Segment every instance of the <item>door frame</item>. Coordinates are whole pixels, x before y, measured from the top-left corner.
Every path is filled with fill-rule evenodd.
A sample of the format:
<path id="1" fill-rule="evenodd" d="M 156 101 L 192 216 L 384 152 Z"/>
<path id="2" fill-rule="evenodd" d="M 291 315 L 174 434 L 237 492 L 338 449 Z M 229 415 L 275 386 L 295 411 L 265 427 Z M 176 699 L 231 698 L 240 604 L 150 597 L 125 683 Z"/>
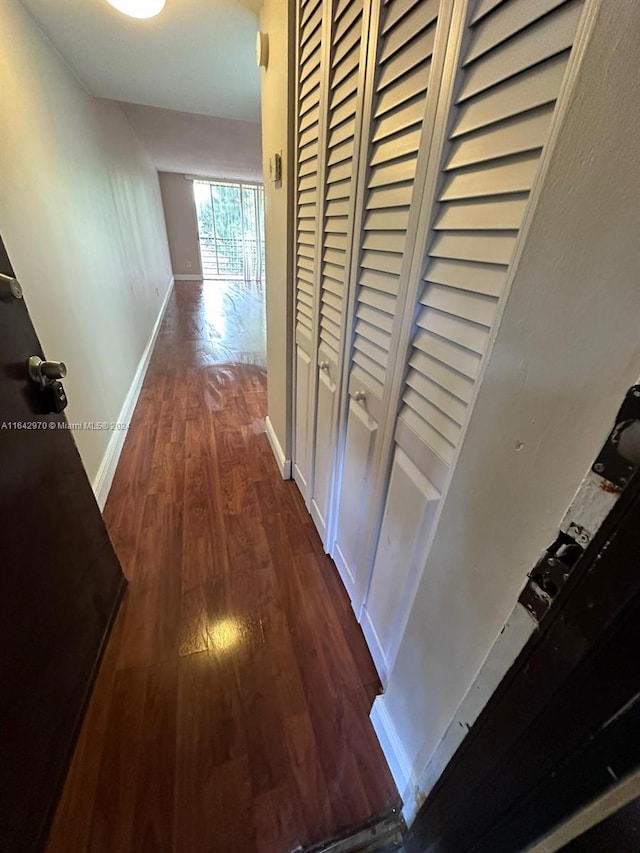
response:
<path id="1" fill-rule="evenodd" d="M 524 849 L 640 766 L 640 744 L 636 735 L 640 717 L 640 694 L 630 687 L 635 656 L 620 654 L 622 639 L 640 637 L 640 598 L 640 581 L 633 555 L 640 552 L 640 476 L 637 472 L 573 567 L 567 581 L 470 730 L 412 823 L 408 849 L 415 853 L 437 851 L 507 851 Z M 594 691 L 596 673 L 617 672 L 619 678 L 608 691 Z M 520 600 L 527 601 L 527 587 Z"/>

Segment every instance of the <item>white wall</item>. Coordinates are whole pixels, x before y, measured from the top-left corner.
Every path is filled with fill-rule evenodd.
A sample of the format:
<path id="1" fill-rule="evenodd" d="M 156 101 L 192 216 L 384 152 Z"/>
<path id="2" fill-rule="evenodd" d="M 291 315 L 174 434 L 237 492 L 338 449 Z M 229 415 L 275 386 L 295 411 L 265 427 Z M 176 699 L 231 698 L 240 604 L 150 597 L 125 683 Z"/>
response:
<path id="1" fill-rule="evenodd" d="M 70 421 L 116 421 L 172 277 L 156 170 L 118 106 L 94 100 L 74 77 L 17 0 L 1 0 L 0 21 L 3 43 L 0 52 L 0 87 L 4 120 L 0 143 L 0 231 L 18 277 L 22 283 L 33 322 L 48 357 L 66 361 L 69 370 L 65 385 L 69 398 L 68 417 Z M 103 431 L 73 432 L 90 479 L 95 478 L 111 434 Z"/>
<path id="2" fill-rule="evenodd" d="M 638 193 L 640 185 L 640 101 L 637 97 L 637 45 L 640 39 L 640 8 L 635 0 L 602 3 L 548 171 L 497 338 L 447 495 L 403 641 L 385 695 L 376 702 L 379 717 L 385 717 L 396 755 L 412 771 L 404 795 L 414 797 L 413 783 L 422 772 L 506 620 L 529 571 L 544 548 L 555 538 L 557 527 L 575 491 L 606 436 L 627 388 L 635 381 L 640 371 Z"/>
<path id="3" fill-rule="evenodd" d="M 183 174 L 159 173 L 160 186 L 173 272 L 174 276 L 189 275 L 202 275 L 202 269 L 193 182 L 185 179 Z"/>
<path id="4" fill-rule="evenodd" d="M 260 123 L 193 114 L 141 105 L 122 103 L 121 107 L 141 140 L 150 154 L 158 171 L 197 175 L 203 177 L 262 182 L 261 132 Z"/>
<path id="5" fill-rule="evenodd" d="M 265 230 L 268 388 L 268 414 L 273 438 L 279 445 L 284 459 L 291 460 L 291 399 L 292 257 L 293 175 L 291 161 L 293 151 L 290 137 L 293 76 L 294 63 L 291 56 L 294 46 L 293 22 L 294 12 L 293 5 L 284 0 L 265 0 L 261 15 L 261 31 L 269 36 L 269 60 L 267 70 L 263 69 L 261 78 L 263 163 L 265 191 Z M 273 160 L 275 153 L 282 153 L 283 163 L 282 181 L 275 184 L 269 179 L 269 161 Z"/>

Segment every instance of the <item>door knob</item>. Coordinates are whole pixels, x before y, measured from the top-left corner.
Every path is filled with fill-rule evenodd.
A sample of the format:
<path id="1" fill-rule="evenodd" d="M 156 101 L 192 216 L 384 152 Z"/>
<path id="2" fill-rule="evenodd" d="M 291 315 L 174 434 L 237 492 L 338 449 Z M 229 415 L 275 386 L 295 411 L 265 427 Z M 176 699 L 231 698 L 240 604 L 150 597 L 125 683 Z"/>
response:
<path id="1" fill-rule="evenodd" d="M 0 299 L 4 302 L 9 302 L 21 299 L 23 294 L 21 286 L 16 278 L 0 273 Z"/>
<path id="2" fill-rule="evenodd" d="M 363 402 L 366 398 L 366 395 L 364 391 L 359 390 L 355 392 L 353 396 L 355 401 L 359 402 Z"/>
<path id="3" fill-rule="evenodd" d="M 320 361 L 318 365 L 319 369 L 323 370 L 327 370 L 329 367 L 329 362 L 327 361 Z"/>
<path id="4" fill-rule="evenodd" d="M 37 356 L 31 356 L 28 360 L 27 365 L 29 377 L 43 388 L 57 381 L 66 377 L 67 373 L 66 365 L 62 362 L 56 361 L 46 361 Z"/>

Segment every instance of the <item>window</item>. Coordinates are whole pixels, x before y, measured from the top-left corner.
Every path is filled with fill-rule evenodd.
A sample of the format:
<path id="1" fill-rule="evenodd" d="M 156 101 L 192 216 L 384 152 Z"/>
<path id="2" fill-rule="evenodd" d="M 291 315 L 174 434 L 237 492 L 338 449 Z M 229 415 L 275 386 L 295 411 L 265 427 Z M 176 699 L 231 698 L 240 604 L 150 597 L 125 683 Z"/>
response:
<path id="1" fill-rule="evenodd" d="M 204 279 L 233 279 L 262 281 L 264 274 L 264 191 L 262 186 L 257 184 L 204 181 L 194 181 L 194 188 Z"/>

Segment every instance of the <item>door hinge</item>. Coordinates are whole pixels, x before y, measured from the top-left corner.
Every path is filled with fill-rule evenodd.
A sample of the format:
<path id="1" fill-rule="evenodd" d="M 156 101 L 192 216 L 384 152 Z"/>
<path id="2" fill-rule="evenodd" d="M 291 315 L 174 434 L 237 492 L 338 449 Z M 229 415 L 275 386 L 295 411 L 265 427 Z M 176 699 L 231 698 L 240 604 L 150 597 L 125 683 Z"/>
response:
<path id="1" fill-rule="evenodd" d="M 590 531 L 574 520 L 568 526 L 566 532 L 561 530 L 555 541 L 544 553 L 528 576 L 528 581 L 519 598 L 519 602 L 526 608 L 536 622 L 540 622 L 570 577 L 574 567 L 588 545 L 595 530 Z M 596 475 L 600 488 L 607 492 L 619 493 L 625 488 L 640 465 L 640 384 L 631 387 L 626 395 L 614 422 L 614 426 L 591 468 Z"/>
<path id="2" fill-rule="evenodd" d="M 592 467 L 592 471 L 616 486 L 621 490 L 625 488 L 640 464 L 640 385 L 634 385 L 629 390 L 616 417 L 614 426 Z"/>
<path id="3" fill-rule="evenodd" d="M 584 548 L 579 544 L 567 533 L 561 531 L 555 541 L 544 553 L 528 576 L 528 581 L 519 598 L 519 602 L 528 610 L 536 622 L 540 622 L 568 580 L 575 565 L 584 552 Z"/>

